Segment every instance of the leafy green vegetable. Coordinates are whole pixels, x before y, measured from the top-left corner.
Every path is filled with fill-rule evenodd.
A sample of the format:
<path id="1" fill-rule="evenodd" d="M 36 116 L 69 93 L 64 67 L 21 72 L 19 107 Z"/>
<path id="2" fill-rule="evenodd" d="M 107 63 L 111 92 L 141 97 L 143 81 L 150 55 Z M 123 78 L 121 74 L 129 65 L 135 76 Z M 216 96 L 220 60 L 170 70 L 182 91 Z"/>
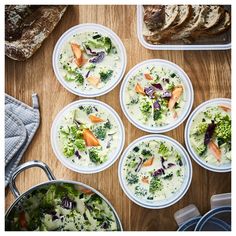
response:
<path id="1" fill-rule="evenodd" d="M 134 147 L 133 150 L 134 152 L 138 152 L 140 150 L 138 146 Z"/>
<path id="2" fill-rule="evenodd" d="M 149 192 L 153 194 L 157 191 L 158 191 L 162 190 L 163 186 L 163 185 L 161 181 L 158 177 L 152 177 L 151 181 L 150 182 L 149 188 Z"/>
<path id="3" fill-rule="evenodd" d="M 173 177 L 173 173 L 169 173 L 169 174 L 164 176 L 163 179 L 167 180 L 171 180 Z"/>
<path id="4" fill-rule="evenodd" d="M 135 189 L 135 194 L 139 196 L 143 196 L 147 195 L 147 190 L 145 188 L 138 186 L 136 186 Z"/>
<path id="5" fill-rule="evenodd" d="M 104 140 L 106 136 L 107 131 L 106 128 L 102 127 L 104 126 L 101 126 L 97 127 L 94 131 L 94 133 L 96 137 L 97 138 L 101 140 Z"/>
<path id="6" fill-rule="evenodd" d="M 145 156 L 152 156 L 152 154 L 150 150 L 143 149 L 141 152 L 142 155 Z"/>
<path id="7" fill-rule="evenodd" d="M 162 118 L 161 111 L 156 109 L 155 108 L 153 115 L 153 117 L 154 121 L 158 120 Z"/>
<path id="8" fill-rule="evenodd" d="M 111 129 L 112 125 L 110 121 L 108 119 L 107 121 L 104 125 L 104 128 L 109 129 Z"/>
<path id="9" fill-rule="evenodd" d="M 76 73 L 75 80 L 75 82 L 79 82 L 77 83 L 82 84 L 84 83 L 84 78 L 81 73 Z"/>
<path id="10" fill-rule="evenodd" d="M 105 82 L 112 76 L 113 72 L 113 70 L 104 70 L 99 73 L 101 81 L 104 82 Z"/>

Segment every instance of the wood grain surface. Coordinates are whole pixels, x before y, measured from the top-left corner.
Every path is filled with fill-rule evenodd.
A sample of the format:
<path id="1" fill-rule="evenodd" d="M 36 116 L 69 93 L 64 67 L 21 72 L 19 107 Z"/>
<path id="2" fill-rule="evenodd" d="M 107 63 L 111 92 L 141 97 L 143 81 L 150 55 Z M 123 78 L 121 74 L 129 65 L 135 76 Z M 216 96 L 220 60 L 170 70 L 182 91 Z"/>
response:
<path id="1" fill-rule="evenodd" d="M 215 173 L 205 170 L 192 160 L 193 170 L 193 176 L 191 185 L 185 196 L 177 203 L 170 207 L 159 210 L 151 210 L 140 207 L 129 200 L 124 193 L 119 185 L 117 169 L 119 160 L 109 168 L 101 173 L 86 175 L 73 172 L 65 167 L 58 161 L 53 152 L 50 141 L 50 131 L 52 123 L 57 113 L 66 105 L 81 98 L 70 93 L 56 80 L 52 67 L 52 51 L 61 34 L 71 27 L 81 23 L 96 23 L 105 25 L 118 34 L 125 46 L 127 53 L 127 64 L 126 73 L 135 65 L 143 60 L 157 58 L 169 60 L 179 65 L 188 75 L 192 82 L 194 90 L 194 100 L 193 109 L 201 103 L 212 98 L 222 97 L 231 98 L 231 51 L 153 51 L 145 49 L 138 41 L 136 29 L 136 6 L 70 6 L 60 22 L 52 33 L 33 57 L 24 62 L 17 62 L 6 58 L 5 83 L 5 92 L 30 105 L 31 105 L 31 94 L 36 91 L 39 96 L 41 116 L 41 124 L 33 140 L 21 161 L 40 160 L 48 164 L 57 178 L 84 182 L 98 190 L 108 198 L 116 210 L 122 222 L 124 230 L 176 230 L 177 228 L 173 215 L 176 211 L 191 203 L 196 204 L 202 214 L 210 210 L 210 195 L 231 191 L 231 173 Z M 148 133 L 139 130 L 129 123 L 122 111 L 119 102 L 120 83 L 115 89 L 108 94 L 97 98 L 113 107 L 118 112 L 124 124 L 126 137 L 125 147 L 137 138 Z M 19 176 L 16 182 L 21 192 L 36 184 L 46 180 L 44 173 L 35 168 L 26 171 Z M 176 129 L 165 134 L 175 139 L 185 146 L 184 141 L 185 122 Z M 13 203 L 14 198 L 7 187 L 6 192 L 6 209 Z"/>

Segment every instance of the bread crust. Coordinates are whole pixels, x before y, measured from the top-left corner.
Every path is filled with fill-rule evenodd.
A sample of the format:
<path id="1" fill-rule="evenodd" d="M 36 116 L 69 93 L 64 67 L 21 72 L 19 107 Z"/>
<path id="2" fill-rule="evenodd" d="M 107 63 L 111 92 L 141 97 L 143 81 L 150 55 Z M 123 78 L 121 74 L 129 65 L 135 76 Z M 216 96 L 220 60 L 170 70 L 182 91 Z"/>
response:
<path id="1" fill-rule="evenodd" d="M 22 18 L 21 22 L 19 27 L 22 26 L 20 31 L 15 36 L 14 33 L 12 38 L 8 36 L 7 40 L 5 40 L 5 53 L 8 57 L 19 61 L 23 61 L 31 57 L 41 45 L 55 27 L 59 21 L 66 10 L 67 6 L 59 5 L 52 5 L 48 6 L 40 6 L 33 11 L 29 11 L 25 18 Z M 12 30 L 14 27 L 12 25 Z"/>

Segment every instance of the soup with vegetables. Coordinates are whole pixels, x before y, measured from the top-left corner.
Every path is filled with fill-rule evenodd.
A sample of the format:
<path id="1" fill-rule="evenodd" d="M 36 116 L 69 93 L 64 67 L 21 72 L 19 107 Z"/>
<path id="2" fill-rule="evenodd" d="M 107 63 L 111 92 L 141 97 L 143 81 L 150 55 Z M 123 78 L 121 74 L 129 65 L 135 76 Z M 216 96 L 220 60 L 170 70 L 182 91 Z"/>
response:
<path id="1" fill-rule="evenodd" d="M 71 86 L 84 92 L 89 91 L 93 91 L 98 90 L 118 79 L 118 74 L 121 69 L 121 63 L 120 54 L 117 45 L 113 42 L 111 38 L 106 35 L 95 32 L 90 31 L 88 32 L 83 32 L 74 34 L 63 46 L 61 50 L 59 61 L 59 66 L 60 72 L 63 77 Z"/>
<path id="2" fill-rule="evenodd" d="M 169 198 L 180 189 L 183 183 L 185 174 L 185 168 L 181 154 L 176 150 L 173 145 L 165 141 L 154 140 L 148 141 L 144 141 L 138 144 L 131 150 L 129 152 L 124 162 L 123 171 L 125 182 L 131 192 L 137 197 L 144 200 L 150 200 L 157 201 L 164 200 Z"/>
<path id="3" fill-rule="evenodd" d="M 59 126 L 58 134 L 58 138 L 59 146 L 61 152 L 64 156 L 66 158 L 76 165 L 89 167 L 93 166 L 97 166 L 102 164 L 106 162 L 112 155 L 117 148 L 120 142 L 119 138 L 121 135 L 119 127 L 115 120 L 113 115 L 102 107 L 98 105 L 81 105 L 77 107 L 79 108 L 74 108 L 63 117 Z"/>
<path id="4" fill-rule="evenodd" d="M 6 220 L 6 230 L 17 231 L 114 231 L 118 229 L 116 218 L 112 210 L 106 202 L 98 195 L 87 189 L 78 190 L 73 184 L 65 183 L 63 184 L 51 184 L 50 187 L 45 186 L 30 193 L 24 201 L 13 209 Z"/>
<path id="5" fill-rule="evenodd" d="M 133 119 L 140 122 L 145 125 L 149 127 L 154 127 L 165 126 L 173 122 L 180 116 L 184 109 L 185 103 L 185 91 L 184 86 L 180 77 L 177 73 L 171 70 L 166 67 L 153 65 L 147 65 L 139 69 L 135 74 L 130 77 L 125 90 L 125 104 L 127 108 L 128 112 Z"/>
<path id="6" fill-rule="evenodd" d="M 225 164 L 231 163 L 231 112 L 231 108 L 225 105 L 220 105 L 216 106 L 211 106 L 200 112 L 196 115 L 192 121 L 190 132 L 190 143 L 195 152 L 201 159 L 207 163 L 218 166 Z"/>

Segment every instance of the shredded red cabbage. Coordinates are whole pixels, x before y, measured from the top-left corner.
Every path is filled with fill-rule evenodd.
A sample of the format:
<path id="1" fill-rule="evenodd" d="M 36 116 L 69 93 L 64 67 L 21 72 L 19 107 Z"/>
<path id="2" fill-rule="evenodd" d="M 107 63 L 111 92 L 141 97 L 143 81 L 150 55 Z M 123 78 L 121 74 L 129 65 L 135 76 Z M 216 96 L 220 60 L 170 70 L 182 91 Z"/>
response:
<path id="1" fill-rule="evenodd" d="M 155 88 L 152 86 L 148 87 L 145 87 L 144 90 L 145 94 L 149 97 L 152 98 L 156 97 L 154 96 Z"/>
<path id="2" fill-rule="evenodd" d="M 161 108 L 161 106 L 158 100 L 153 103 L 153 108 L 157 110 L 160 110 Z"/>
<path id="3" fill-rule="evenodd" d="M 97 63 L 101 62 L 104 58 L 105 56 L 105 52 L 102 51 L 100 52 L 97 53 L 97 56 L 94 57 L 90 59 L 89 58 L 89 62 L 93 63 Z"/>
<path id="4" fill-rule="evenodd" d="M 159 176 L 160 175 L 164 175 L 165 173 L 164 169 L 162 168 L 159 169 L 153 172 L 152 176 L 155 177 Z"/>
<path id="5" fill-rule="evenodd" d="M 204 140 L 204 145 L 208 145 L 212 137 L 216 126 L 213 120 L 212 119 L 212 123 L 208 125 L 205 135 Z"/>
<path id="6" fill-rule="evenodd" d="M 156 89 L 160 90 L 163 90 L 163 88 L 161 84 L 159 83 L 155 83 L 157 84 L 152 84 L 152 87 L 153 85 Z"/>
<path id="7" fill-rule="evenodd" d="M 172 94 L 172 93 L 168 91 L 165 91 L 164 93 L 163 91 L 162 98 L 171 98 Z"/>
<path id="8" fill-rule="evenodd" d="M 62 201 L 61 206 L 66 209 L 74 209 L 76 206 L 76 202 L 72 200 L 68 197 L 67 196 L 63 198 Z"/>

